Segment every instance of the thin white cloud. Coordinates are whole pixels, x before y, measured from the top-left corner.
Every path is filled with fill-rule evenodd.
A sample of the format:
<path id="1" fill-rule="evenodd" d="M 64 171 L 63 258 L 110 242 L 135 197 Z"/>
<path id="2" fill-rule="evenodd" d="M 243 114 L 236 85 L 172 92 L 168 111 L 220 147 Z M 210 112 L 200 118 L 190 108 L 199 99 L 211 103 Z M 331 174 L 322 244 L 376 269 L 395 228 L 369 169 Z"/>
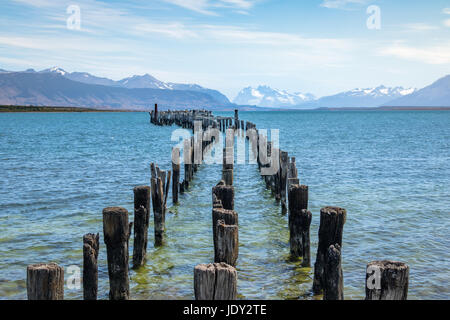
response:
<path id="1" fill-rule="evenodd" d="M 193 11 L 207 15 L 216 15 L 216 13 L 212 11 L 209 10 L 210 5 L 210 1 L 208 0 L 164 0 L 165 2 L 173 4 L 189 10 Z"/>
<path id="2" fill-rule="evenodd" d="M 411 61 L 415 61 L 433 65 L 450 64 L 450 43 L 436 46 L 421 48 L 414 47 L 400 44 L 395 44 L 389 47 L 382 48 L 379 54 L 386 56 L 391 56 L 402 59 Z"/>
<path id="3" fill-rule="evenodd" d="M 440 29 L 437 26 L 424 23 L 411 23 L 413 24 L 408 24 L 404 25 L 404 28 L 409 31 L 428 31 Z"/>
<path id="4" fill-rule="evenodd" d="M 155 23 L 144 23 L 136 25 L 134 29 L 139 35 L 144 36 L 150 33 L 154 34 L 158 34 L 169 37 L 178 39 L 191 38 L 197 38 L 198 34 L 193 30 L 187 28 L 184 24 L 177 22 L 170 23 L 159 24 Z"/>
<path id="5" fill-rule="evenodd" d="M 450 19 L 447 19 L 443 21 L 444 26 L 449 27 L 450 29 Z"/>
<path id="6" fill-rule="evenodd" d="M 207 15 L 219 15 L 214 9 L 219 8 L 228 8 L 235 9 L 241 14 L 252 8 L 257 0 L 162 0 L 168 3 L 179 6 L 186 9 L 199 13 Z"/>
<path id="7" fill-rule="evenodd" d="M 334 9 L 344 9 L 348 7 L 350 5 L 362 5 L 368 3 L 368 0 L 323 0 L 322 4 L 320 6 L 327 8 Z"/>
<path id="8" fill-rule="evenodd" d="M 57 5 L 57 1 L 47 0 L 13 0 L 13 1 L 18 3 L 27 5 L 35 7 L 51 7 Z"/>
<path id="9" fill-rule="evenodd" d="M 442 12 L 443 13 L 449 15 L 450 15 L 450 8 L 444 8 Z"/>

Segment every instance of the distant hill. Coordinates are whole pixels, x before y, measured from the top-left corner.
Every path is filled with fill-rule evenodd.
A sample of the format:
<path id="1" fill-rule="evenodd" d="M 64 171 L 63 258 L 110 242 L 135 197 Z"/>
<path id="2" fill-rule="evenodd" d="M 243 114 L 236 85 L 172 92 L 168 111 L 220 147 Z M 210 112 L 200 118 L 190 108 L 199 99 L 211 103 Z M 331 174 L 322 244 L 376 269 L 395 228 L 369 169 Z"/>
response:
<path id="1" fill-rule="evenodd" d="M 0 104 L 5 105 L 63 106 L 88 107 L 111 109 L 143 109 L 152 108 L 154 103 L 158 103 L 161 107 L 184 108 L 188 107 L 218 109 L 231 106 L 231 103 L 221 103 L 207 93 L 196 91 L 141 88 L 127 88 L 84 83 L 70 80 L 59 72 L 2 72 L 0 76 Z"/>
<path id="2" fill-rule="evenodd" d="M 387 106 L 393 106 L 416 107 L 450 107 L 450 75 L 447 75 L 428 86 L 409 95 L 388 102 L 383 105 Z"/>

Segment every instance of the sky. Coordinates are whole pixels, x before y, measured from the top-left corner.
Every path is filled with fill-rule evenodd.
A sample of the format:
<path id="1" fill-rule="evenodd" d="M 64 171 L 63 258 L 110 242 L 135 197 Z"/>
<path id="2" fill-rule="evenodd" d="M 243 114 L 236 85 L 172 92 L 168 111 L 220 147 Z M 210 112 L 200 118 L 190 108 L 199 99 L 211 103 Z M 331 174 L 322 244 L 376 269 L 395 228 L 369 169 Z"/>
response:
<path id="1" fill-rule="evenodd" d="M 150 74 L 164 82 L 194 83 L 221 91 L 232 100 L 243 87 L 265 85 L 291 92 L 311 93 L 319 97 L 357 88 L 375 87 L 379 85 L 421 88 L 450 73 L 450 1 L 380 0 L 162 0 L 103 1 L 85 0 L 76 1 L 40 0 L 3 0 L 0 4 L 0 69 L 16 71 L 33 68 L 39 71 L 56 65 L 70 72 L 80 71 L 117 80 L 136 74 Z"/>

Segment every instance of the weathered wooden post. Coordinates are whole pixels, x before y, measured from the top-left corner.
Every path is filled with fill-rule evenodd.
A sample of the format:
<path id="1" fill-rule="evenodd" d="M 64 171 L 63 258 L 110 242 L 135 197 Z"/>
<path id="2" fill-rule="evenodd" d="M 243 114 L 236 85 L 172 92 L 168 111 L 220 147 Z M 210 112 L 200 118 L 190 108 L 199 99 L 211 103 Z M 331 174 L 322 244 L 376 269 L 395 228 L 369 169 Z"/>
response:
<path id="1" fill-rule="evenodd" d="M 287 185 L 288 191 L 292 185 L 300 185 L 300 182 L 298 178 L 288 178 L 288 187 Z"/>
<path id="2" fill-rule="evenodd" d="M 89 233 L 83 236 L 83 300 L 97 300 L 98 286 L 98 264 L 99 242 L 99 234 L 93 234 Z"/>
<path id="3" fill-rule="evenodd" d="M 218 183 L 219 184 L 212 188 L 212 191 L 213 195 L 215 195 L 218 200 L 221 200 L 223 208 L 229 210 L 234 210 L 234 187 L 225 185 L 225 183 L 222 179 L 222 181 Z M 213 203 L 214 201 L 214 197 L 213 198 Z"/>
<path id="4" fill-rule="evenodd" d="M 216 246 L 215 241 L 216 243 L 217 235 L 216 237 L 217 227 L 218 221 L 223 220 L 225 224 L 230 225 L 238 225 L 238 215 L 236 211 L 224 209 L 222 206 L 221 200 L 216 199 L 213 203 L 212 217 L 213 235 L 214 242 L 214 246 Z"/>
<path id="5" fill-rule="evenodd" d="M 366 270 L 366 300 L 406 300 L 407 298 L 409 282 L 409 266 L 405 263 L 394 261 L 373 261 L 368 264 Z"/>
<path id="6" fill-rule="evenodd" d="M 130 230 L 130 226 L 128 222 L 128 212 L 126 209 L 118 207 L 111 207 L 103 209 L 103 225 L 104 239 L 107 249 L 108 272 L 109 276 L 110 286 L 109 298 L 112 300 L 129 300 L 129 289 L 128 266 L 129 257 L 128 248 L 128 242 Z"/>
<path id="7" fill-rule="evenodd" d="M 145 264 L 146 253 L 148 241 L 148 232 L 150 212 L 150 186 L 138 186 L 133 189 L 134 193 L 134 234 L 133 257 L 133 268 L 137 268 Z"/>
<path id="8" fill-rule="evenodd" d="M 324 270 L 326 262 L 326 256 L 328 248 L 332 245 L 338 244 L 342 249 L 342 243 L 343 229 L 346 219 L 346 209 L 335 207 L 325 207 L 320 210 L 320 223 L 318 236 L 319 238 L 316 260 L 314 267 L 314 271 L 313 292 L 316 294 L 320 294 L 325 286 L 324 279 Z"/>
<path id="9" fill-rule="evenodd" d="M 27 294 L 28 300 L 64 300 L 64 268 L 59 266 L 55 263 L 42 264 L 29 265 L 27 268 Z"/>
<path id="10" fill-rule="evenodd" d="M 180 175 L 180 149 L 178 148 L 173 148 L 172 153 L 172 170 L 173 174 L 172 183 L 172 198 L 173 204 L 177 204 L 178 202 L 179 183 Z"/>
<path id="11" fill-rule="evenodd" d="M 191 178 L 192 170 L 192 159 L 191 140 L 189 139 L 185 139 L 184 142 L 183 152 L 184 162 L 184 172 L 183 191 L 187 190 L 189 186 L 189 182 L 191 181 L 192 177 Z"/>
<path id="12" fill-rule="evenodd" d="M 226 169 L 222 170 L 222 179 L 225 183 L 227 185 L 232 186 L 233 184 L 233 169 Z"/>
<path id="13" fill-rule="evenodd" d="M 287 209 L 286 198 L 287 178 L 287 174 L 289 161 L 288 153 L 280 150 L 280 160 L 279 181 L 279 189 L 281 202 L 282 210 L 283 213 L 286 213 Z"/>
<path id="14" fill-rule="evenodd" d="M 213 264 L 203 264 L 197 265 L 194 269 L 194 291 L 196 300 L 236 300 L 237 296 L 237 273 L 235 268 L 225 263 L 215 263 Z"/>
<path id="15" fill-rule="evenodd" d="M 164 241 L 165 217 L 164 193 L 163 188 L 163 184 L 161 178 L 151 178 L 151 188 L 152 198 L 154 217 L 154 226 L 155 242 L 155 246 L 161 246 Z"/>
<path id="16" fill-rule="evenodd" d="M 289 190 L 289 226 L 290 236 L 289 240 L 290 244 L 290 253 L 293 258 L 297 258 L 301 257 L 303 259 L 302 264 L 304 266 L 310 266 L 310 226 L 312 218 L 311 212 L 307 211 L 307 199 L 305 205 L 305 196 L 304 198 L 305 189 L 307 195 L 307 187 L 296 185 L 292 185 Z"/>
<path id="17" fill-rule="evenodd" d="M 300 186 L 295 184 L 290 186 L 288 197 L 289 209 L 289 217 L 290 243 L 290 253 L 293 258 L 302 257 L 304 266 L 310 266 L 310 226 L 312 218 L 311 212 L 307 211 L 308 205 L 308 186 Z"/>
<path id="18" fill-rule="evenodd" d="M 329 247 L 326 253 L 326 262 L 324 270 L 324 293 L 323 300 L 344 300 L 343 283 L 343 273 L 341 263 L 341 247 L 338 244 L 329 246 Z"/>
<path id="19" fill-rule="evenodd" d="M 239 243 L 238 238 L 238 225 L 230 225 L 226 224 L 224 220 L 218 220 L 216 226 L 216 230 L 214 242 L 215 256 L 214 261 L 217 263 L 224 262 L 234 267 L 235 267 L 238 256 Z"/>

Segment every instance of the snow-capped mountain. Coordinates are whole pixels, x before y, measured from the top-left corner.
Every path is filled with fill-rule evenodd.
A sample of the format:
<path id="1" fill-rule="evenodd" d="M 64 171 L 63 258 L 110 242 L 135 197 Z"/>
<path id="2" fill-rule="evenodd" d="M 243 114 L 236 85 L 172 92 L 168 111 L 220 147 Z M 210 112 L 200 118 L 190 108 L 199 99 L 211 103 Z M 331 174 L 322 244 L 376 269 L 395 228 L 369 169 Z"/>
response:
<path id="1" fill-rule="evenodd" d="M 144 74 L 146 75 L 135 75 L 131 77 L 126 78 L 119 81 L 118 82 L 119 85 L 126 88 L 142 88 L 165 89 L 171 89 L 168 85 L 161 81 L 148 74 Z"/>
<path id="2" fill-rule="evenodd" d="M 163 108 L 183 108 L 190 107 L 195 108 L 224 109 L 230 109 L 235 107 L 226 97 L 218 91 L 205 88 L 198 85 L 166 83 L 160 81 L 149 75 L 135 76 L 118 81 L 94 76 L 88 73 L 78 72 L 70 73 L 58 67 L 54 67 L 37 72 L 33 69 L 17 72 L 0 69 L 0 104 L 9 105 L 66 106 L 75 106 L 123 109 L 148 109 L 156 102 Z"/>
<path id="3" fill-rule="evenodd" d="M 136 75 L 122 79 L 123 80 L 116 81 L 106 78 L 99 77 L 83 72 L 74 72 L 70 73 L 58 67 L 55 67 L 41 71 L 41 73 L 57 73 L 71 80 L 88 84 L 94 84 L 99 85 L 119 87 L 131 89 L 154 89 L 171 90 L 192 91 L 204 93 L 209 95 L 222 104 L 231 104 L 227 97 L 218 91 L 202 87 L 196 84 L 181 84 L 168 82 L 168 83 L 163 82 L 148 74 L 142 75 Z"/>
<path id="4" fill-rule="evenodd" d="M 290 107 L 298 105 L 304 103 L 308 101 L 314 100 L 314 95 L 307 93 L 306 94 L 300 93 L 290 93 L 286 91 L 282 90 L 273 89 L 268 86 L 258 86 L 257 88 L 249 87 L 245 88 L 241 90 L 233 101 L 234 103 L 242 105 L 254 105 L 262 107 L 274 107 L 272 108 Z"/>
<path id="5" fill-rule="evenodd" d="M 395 106 L 418 107 L 450 107 L 450 75 L 447 75 L 428 86 L 420 90 L 418 90 L 409 95 L 404 96 L 396 99 L 385 104 L 387 106 Z"/>
<path id="6" fill-rule="evenodd" d="M 401 97 L 414 93 L 418 89 L 412 88 L 395 87 L 391 88 L 382 85 L 375 88 L 365 88 L 361 89 L 359 88 L 329 96 L 323 97 L 307 105 L 313 107 L 351 108 L 354 107 L 377 107 L 395 99 Z"/>

